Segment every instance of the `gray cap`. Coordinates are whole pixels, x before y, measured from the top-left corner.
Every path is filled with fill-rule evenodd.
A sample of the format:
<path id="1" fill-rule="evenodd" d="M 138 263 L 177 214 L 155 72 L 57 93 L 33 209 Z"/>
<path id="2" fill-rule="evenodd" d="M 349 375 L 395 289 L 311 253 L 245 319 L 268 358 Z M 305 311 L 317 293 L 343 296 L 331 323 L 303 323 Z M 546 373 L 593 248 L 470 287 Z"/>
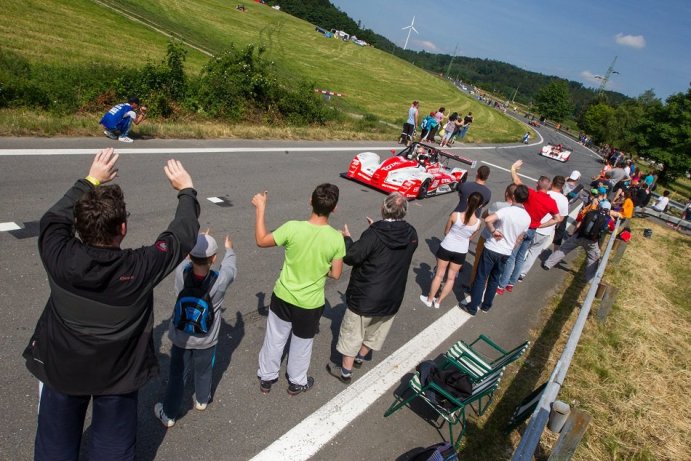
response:
<path id="1" fill-rule="evenodd" d="M 218 247 L 217 243 L 215 239 L 209 235 L 205 234 L 199 234 L 197 238 L 196 244 L 190 253 L 191 256 L 199 258 L 202 258 L 214 256 L 218 252 Z"/>
<path id="2" fill-rule="evenodd" d="M 606 200 L 602 200 L 599 205 L 601 209 L 606 210 L 611 210 L 612 207 L 610 202 Z"/>

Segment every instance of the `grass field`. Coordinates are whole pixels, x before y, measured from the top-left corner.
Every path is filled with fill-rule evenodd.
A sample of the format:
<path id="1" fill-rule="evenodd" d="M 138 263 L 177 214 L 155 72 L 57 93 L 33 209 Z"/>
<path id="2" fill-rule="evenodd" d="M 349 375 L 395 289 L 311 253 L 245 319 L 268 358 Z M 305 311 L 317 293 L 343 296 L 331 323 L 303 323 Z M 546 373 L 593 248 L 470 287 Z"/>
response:
<path id="1" fill-rule="evenodd" d="M 632 225 L 633 237 L 620 263 L 608 265 L 604 282 L 619 288 L 616 303 L 603 324 L 598 323 L 591 317 L 584 330 L 559 398 L 591 414 L 593 418 L 573 459 L 590 461 L 617 460 L 688 460 L 691 452 L 691 417 L 688 413 L 687 391 L 691 383 L 691 308 L 689 302 L 691 279 L 687 261 L 691 258 L 691 237 L 644 219 L 635 219 Z M 567 274 L 564 285 L 557 289 L 553 302 L 542 310 L 543 320 L 532 337 L 533 343 L 526 356 L 509 373 L 503 384 L 495 406 L 483 417 L 472 421 L 461 452 L 462 459 L 508 460 L 520 439 L 520 430 L 507 435 L 502 431 L 519 401 L 547 379 L 560 355 L 588 288 L 579 275 Z M 534 459 L 546 460 L 558 436 L 546 429 Z M 569 265 L 578 273 L 583 260 L 582 256 Z M 653 228 L 653 236 L 649 240 L 643 237 L 643 228 Z M 593 313 L 600 306 L 593 304 Z"/>
<path id="2" fill-rule="evenodd" d="M 313 82 L 315 87 L 339 92 L 345 94 L 337 103 L 345 113 L 372 114 L 381 120 L 401 126 L 412 99 L 420 100 L 420 114 L 436 110 L 440 105 L 460 113 L 473 112 L 476 121 L 466 140 L 470 142 L 516 142 L 525 131 L 526 127 L 456 90 L 449 81 L 431 74 L 391 55 L 371 47 L 360 47 L 350 42 L 325 38 L 314 30 L 312 25 L 287 14 L 250 1 L 182 0 L 115 1 L 111 0 L 8 0 L 0 19 L 0 42 L 2 47 L 35 62 L 58 65 L 81 64 L 99 62 L 130 66 L 140 66 L 147 61 L 158 62 L 164 58 L 168 38 L 153 28 L 167 32 L 202 49 L 215 53 L 222 51 L 232 43 L 240 47 L 253 43 L 265 47 L 267 57 L 276 63 L 286 80 L 296 77 Z M 188 72 L 197 74 L 209 57 L 190 47 L 186 64 Z M 244 13 L 235 10 L 236 4 L 245 4 L 248 11 Z M 35 114 L 34 119 L 50 119 L 47 114 Z M 56 125 L 46 129 L 46 134 L 56 131 Z M 179 131 L 187 131 L 184 122 Z M 391 128 L 389 136 L 399 130 Z M 2 132 L 7 134 L 8 127 L 3 127 Z M 80 132 L 78 123 L 73 130 Z"/>

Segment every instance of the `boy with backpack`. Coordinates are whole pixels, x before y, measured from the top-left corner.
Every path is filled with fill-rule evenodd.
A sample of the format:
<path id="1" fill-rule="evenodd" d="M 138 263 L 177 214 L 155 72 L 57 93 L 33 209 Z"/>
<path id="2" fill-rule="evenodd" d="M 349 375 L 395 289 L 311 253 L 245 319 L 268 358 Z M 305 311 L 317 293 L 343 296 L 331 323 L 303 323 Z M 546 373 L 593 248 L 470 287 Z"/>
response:
<path id="1" fill-rule="evenodd" d="M 169 379 L 164 400 L 154 405 L 154 412 L 156 416 L 165 427 L 169 428 L 175 425 L 183 395 L 186 369 L 193 371 L 194 377 L 195 396 L 194 409 L 204 411 L 211 399 L 212 374 L 221 321 L 221 308 L 227 288 L 236 276 L 236 258 L 230 237 L 225 236 L 225 256 L 218 271 L 210 269 L 215 262 L 218 249 L 217 241 L 206 232 L 198 235 L 196 244 L 189 254 L 190 261 L 183 261 L 175 270 L 175 290 L 178 295 L 169 329 L 169 337 L 173 344 L 171 351 Z"/>
<path id="2" fill-rule="evenodd" d="M 567 254 L 577 247 L 583 247 L 587 254 L 587 263 L 585 273 L 585 278 L 588 283 L 594 278 L 598 266 L 600 255 L 599 241 L 601 237 L 608 229 L 608 225 L 611 217 L 620 217 L 619 213 L 611 211 L 611 202 L 604 200 L 599 202 L 599 206 L 595 209 L 589 211 L 577 225 L 575 232 L 570 238 L 563 243 L 559 249 L 552 253 L 542 266 L 544 270 L 549 270 L 562 260 Z"/>

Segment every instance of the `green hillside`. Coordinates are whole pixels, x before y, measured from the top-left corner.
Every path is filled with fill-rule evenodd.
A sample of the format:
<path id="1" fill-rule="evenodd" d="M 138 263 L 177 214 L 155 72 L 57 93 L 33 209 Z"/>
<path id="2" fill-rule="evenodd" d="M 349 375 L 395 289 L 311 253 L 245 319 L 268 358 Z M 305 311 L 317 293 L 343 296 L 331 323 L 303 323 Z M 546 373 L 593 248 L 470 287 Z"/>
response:
<path id="1" fill-rule="evenodd" d="M 303 79 L 313 82 L 316 87 L 343 93 L 344 97 L 335 99 L 334 104 L 349 113 L 374 114 L 378 119 L 399 125 L 411 101 L 417 98 L 421 103 L 421 113 L 432 111 L 443 105 L 452 111 L 464 112 L 473 111 L 476 122 L 470 136 L 473 141 L 514 141 L 525 131 L 524 127 L 456 90 L 450 83 L 395 57 L 370 47 L 360 47 L 350 42 L 324 38 L 309 23 L 251 1 L 191 0 L 91 0 L 5 0 L 4 14 L 0 16 L 0 46 L 32 62 L 59 66 L 103 63 L 124 66 L 139 67 L 148 62 L 160 62 L 165 56 L 168 39 L 162 32 L 168 33 L 203 50 L 215 54 L 227 49 L 231 43 L 239 47 L 255 43 L 265 48 L 265 57 L 275 62 L 284 80 Z M 197 75 L 210 57 L 191 47 L 187 55 L 186 72 Z M 234 8 L 243 3 L 248 11 L 242 13 Z"/>

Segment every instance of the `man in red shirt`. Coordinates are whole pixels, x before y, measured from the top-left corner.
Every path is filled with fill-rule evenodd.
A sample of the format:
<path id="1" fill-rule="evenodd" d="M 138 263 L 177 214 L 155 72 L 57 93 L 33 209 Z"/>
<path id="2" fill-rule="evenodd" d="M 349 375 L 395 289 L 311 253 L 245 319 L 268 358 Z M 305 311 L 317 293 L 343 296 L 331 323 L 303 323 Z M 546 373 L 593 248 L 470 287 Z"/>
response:
<path id="1" fill-rule="evenodd" d="M 560 215 L 556 202 L 547 193 L 551 185 L 551 181 L 548 177 L 542 176 L 538 179 L 536 190 L 529 188 L 528 200 L 524 203 L 524 207 L 531 219 L 529 228 L 520 244 L 515 248 L 507 261 L 497 289 L 497 294 L 503 294 L 504 290 L 511 292 L 519 276 L 528 251 L 533 241 L 536 229 L 540 227 L 547 227 L 561 222 L 564 218 Z M 518 174 L 522 165 L 522 161 L 518 160 L 512 165 L 511 170 L 513 182 L 518 185 L 523 184 Z M 542 223 L 543 218 L 549 214 L 552 218 Z"/>

